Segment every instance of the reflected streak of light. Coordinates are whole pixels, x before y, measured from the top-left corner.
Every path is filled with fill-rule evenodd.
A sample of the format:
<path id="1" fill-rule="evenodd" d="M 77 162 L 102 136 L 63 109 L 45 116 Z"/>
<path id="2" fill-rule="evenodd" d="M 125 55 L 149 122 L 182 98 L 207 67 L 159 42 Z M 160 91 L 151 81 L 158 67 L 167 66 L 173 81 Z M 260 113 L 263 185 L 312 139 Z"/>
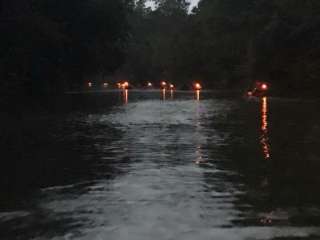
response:
<path id="1" fill-rule="evenodd" d="M 162 100 L 166 100 L 166 90 L 164 87 L 161 92 L 162 92 Z"/>
<path id="2" fill-rule="evenodd" d="M 124 104 L 128 104 L 128 89 L 124 89 L 123 92 L 123 98 Z"/>
<path id="3" fill-rule="evenodd" d="M 261 109 L 262 117 L 262 128 L 261 126 L 262 131 L 267 131 L 268 129 L 268 118 L 267 113 L 268 115 L 268 110 L 267 97 L 263 97 L 262 100 L 262 105 Z"/>
<path id="4" fill-rule="evenodd" d="M 202 147 L 200 143 L 199 142 L 196 146 L 196 150 L 195 152 L 196 158 L 193 162 L 195 163 L 193 164 L 200 165 L 206 163 L 206 161 L 203 157 Z M 200 104 L 201 103 L 197 102 L 195 112 L 196 116 L 195 117 L 195 124 L 196 130 L 197 132 L 201 132 L 201 125 L 200 118 L 201 120 L 200 108 Z M 196 91 L 197 100 L 199 101 L 200 97 L 200 90 L 198 91 Z"/>
<path id="5" fill-rule="evenodd" d="M 200 90 L 196 90 L 196 100 L 199 101 L 200 101 Z"/>
<path id="6" fill-rule="evenodd" d="M 273 222 L 271 218 L 261 218 L 260 221 L 260 223 L 265 225 L 269 224 L 273 224 L 271 223 Z"/>
<path id="7" fill-rule="evenodd" d="M 260 141 L 265 159 L 269 159 L 271 157 L 270 152 L 270 147 L 268 133 L 268 101 L 267 97 L 263 97 L 262 99 L 261 110 L 261 129 L 262 135 L 261 133 Z"/>
<path id="8" fill-rule="evenodd" d="M 194 163 L 197 165 L 201 165 L 199 164 L 205 163 L 205 161 L 202 156 L 201 147 L 202 146 L 198 145 L 196 151 L 196 160 L 194 160 Z"/>
<path id="9" fill-rule="evenodd" d="M 173 96 L 174 92 L 172 88 L 170 91 L 170 96 L 172 100 L 173 98 L 174 94 Z"/>

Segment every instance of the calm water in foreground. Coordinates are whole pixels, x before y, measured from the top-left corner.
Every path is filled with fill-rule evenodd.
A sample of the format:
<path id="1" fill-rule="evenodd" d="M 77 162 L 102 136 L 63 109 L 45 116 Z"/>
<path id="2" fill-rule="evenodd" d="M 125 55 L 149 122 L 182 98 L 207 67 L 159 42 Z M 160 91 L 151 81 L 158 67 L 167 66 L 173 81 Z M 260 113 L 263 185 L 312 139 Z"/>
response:
<path id="1" fill-rule="evenodd" d="M 27 239 L 44 240 L 48 239 L 111 240 L 197 240 L 287 239 L 320 239 L 320 113 L 318 102 L 268 98 L 247 100 L 214 93 L 200 93 L 200 102 L 193 92 L 176 93 L 172 97 L 168 91 L 165 101 L 159 92 L 130 92 L 125 93 L 117 92 L 68 96 L 63 111 L 26 120 L 34 125 L 31 136 L 27 135 L 21 140 L 26 148 L 23 155 L 26 162 L 16 168 L 14 174 L 9 173 L 11 181 L 16 181 L 9 195 L 2 191 L 4 197 L 0 202 L 0 239 Z"/>

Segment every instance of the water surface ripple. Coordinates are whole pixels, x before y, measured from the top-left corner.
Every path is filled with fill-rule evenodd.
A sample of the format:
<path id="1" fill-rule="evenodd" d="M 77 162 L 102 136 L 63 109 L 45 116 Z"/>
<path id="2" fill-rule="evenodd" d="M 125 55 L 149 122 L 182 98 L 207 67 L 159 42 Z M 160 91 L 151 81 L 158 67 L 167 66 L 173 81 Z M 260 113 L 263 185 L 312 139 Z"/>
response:
<path id="1" fill-rule="evenodd" d="M 316 184 L 319 180 L 312 169 L 318 167 L 319 155 L 316 147 L 317 122 L 309 118 L 307 122 L 300 121 L 297 103 L 283 102 L 270 99 L 246 101 L 242 99 L 219 98 L 209 97 L 199 101 L 185 98 L 163 101 L 156 99 L 141 99 L 121 105 L 116 105 L 110 110 L 68 115 L 66 123 L 72 125 L 74 130 L 64 136 L 75 145 L 79 143 L 82 149 L 79 153 L 79 158 L 86 158 L 91 163 L 81 171 L 87 173 L 75 178 L 73 182 L 63 181 L 55 185 L 45 186 L 25 199 L 27 203 L 20 209 L 3 210 L 0 214 L 0 227 L 5 239 L 61 240 L 66 239 L 93 240 L 144 240 L 156 239 L 160 240 L 253 239 L 320 239 L 320 221 L 319 194 Z M 287 116 L 287 111 L 292 114 L 286 123 L 279 122 L 279 116 Z M 299 128 L 306 135 L 299 135 L 295 124 L 300 124 Z M 78 142 L 81 136 L 85 139 L 83 144 Z M 64 173 L 63 178 L 68 178 L 68 173 Z M 83 150 L 84 145 L 89 145 L 88 149 Z M 310 149 L 306 155 L 306 145 Z"/>

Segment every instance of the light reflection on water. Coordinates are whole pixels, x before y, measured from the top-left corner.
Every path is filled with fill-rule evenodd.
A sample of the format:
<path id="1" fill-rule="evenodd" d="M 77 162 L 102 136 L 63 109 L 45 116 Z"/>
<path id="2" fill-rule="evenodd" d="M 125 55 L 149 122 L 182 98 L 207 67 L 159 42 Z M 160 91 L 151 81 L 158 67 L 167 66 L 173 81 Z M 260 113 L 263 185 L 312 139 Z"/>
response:
<path id="1" fill-rule="evenodd" d="M 166 99 L 166 90 L 164 87 L 161 91 L 162 95 L 162 100 L 165 101 Z"/>
<path id="2" fill-rule="evenodd" d="M 72 184 L 43 188 L 40 193 L 28 200 L 32 205 L 20 214 L 6 215 L 6 221 L 0 213 L 0 225 L 12 230 L 4 239 L 58 239 L 77 239 L 84 240 L 115 239 L 119 240 L 184 239 L 284 239 L 296 238 L 307 239 L 312 235 L 320 236 L 318 215 L 319 209 L 316 205 L 311 211 L 316 220 L 311 224 L 294 223 L 295 218 L 300 218 L 301 205 L 286 207 L 276 203 L 278 191 L 272 188 L 272 181 L 261 187 L 261 179 L 269 179 L 270 173 L 261 169 L 267 161 L 261 161 L 261 145 L 266 159 L 274 160 L 270 156 L 270 118 L 267 98 L 263 98 L 261 104 L 253 102 L 247 105 L 240 100 L 210 98 L 199 101 L 194 101 L 194 92 L 189 93 L 189 99 L 183 98 L 164 102 L 159 99 L 159 92 L 155 91 L 153 99 L 136 101 L 128 100 L 129 91 L 125 90 L 120 104 L 109 111 L 87 115 L 81 125 L 98 130 L 87 136 L 90 144 L 94 145 L 94 150 L 88 157 L 92 162 L 93 175 L 89 180 L 85 178 Z M 254 113 L 248 114 L 246 107 L 258 113 L 259 118 L 255 120 Z M 256 133 L 266 140 L 260 142 L 256 142 Z M 161 90 L 161 99 L 166 100 L 166 91 Z M 83 130 L 76 124 L 80 137 Z M 196 95 L 196 100 L 200 99 L 200 90 Z M 254 175 L 263 175 L 256 180 Z M 305 212 L 302 217 L 310 217 Z"/>
<path id="3" fill-rule="evenodd" d="M 127 89 L 123 89 L 122 92 L 123 98 L 123 102 L 124 104 L 128 104 L 129 92 L 129 90 Z"/>
<path id="4" fill-rule="evenodd" d="M 200 90 L 197 90 L 195 91 L 196 95 L 196 100 L 199 101 L 200 101 Z"/>
<path id="5" fill-rule="evenodd" d="M 262 97 L 261 100 L 261 135 L 260 140 L 262 147 L 263 153 L 266 160 L 268 160 L 270 157 L 270 146 L 269 142 L 268 123 L 268 98 L 266 97 Z"/>

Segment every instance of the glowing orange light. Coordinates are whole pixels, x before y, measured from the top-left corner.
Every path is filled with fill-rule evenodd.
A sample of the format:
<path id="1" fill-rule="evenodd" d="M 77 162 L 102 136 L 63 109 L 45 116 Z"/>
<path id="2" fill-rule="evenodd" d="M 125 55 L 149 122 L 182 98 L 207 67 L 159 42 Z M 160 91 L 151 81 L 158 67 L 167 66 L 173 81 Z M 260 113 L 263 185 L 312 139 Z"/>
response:
<path id="1" fill-rule="evenodd" d="M 201 90 L 202 88 L 202 87 L 200 83 L 196 83 L 195 82 L 194 87 L 196 90 Z"/>
<path id="2" fill-rule="evenodd" d="M 162 81 L 161 84 L 162 87 L 166 87 L 167 83 L 164 81 Z"/>
<path id="3" fill-rule="evenodd" d="M 124 82 L 122 85 L 123 88 L 128 88 L 129 87 L 129 83 L 128 82 Z"/>
<path id="4" fill-rule="evenodd" d="M 170 89 L 174 89 L 174 85 L 172 84 L 170 84 Z"/>
<path id="5" fill-rule="evenodd" d="M 252 96 L 253 95 L 252 91 L 248 91 L 247 94 L 248 96 Z"/>
<path id="6" fill-rule="evenodd" d="M 91 88 L 92 86 L 92 82 L 88 82 L 88 87 Z"/>
<path id="7" fill-rule="evenodd" d="M 268 85 L 264 83 L 264 84 L 261 85 L 261 89 L 263 90 L 267 90 L 268 89 Z"/>
<path id="8" fill-rule="evenodd" d="M 123 83 L 117 83 L 118 88 L 121 89 L 127 89 L 129 87 L 129 83 L 127 81 Z"/>
<path id="9" fill-rule="evenodd" d="M 148 82 L 147 86 L 150 87 L 152 87 L 153 86 L 151 82 Z"/>

